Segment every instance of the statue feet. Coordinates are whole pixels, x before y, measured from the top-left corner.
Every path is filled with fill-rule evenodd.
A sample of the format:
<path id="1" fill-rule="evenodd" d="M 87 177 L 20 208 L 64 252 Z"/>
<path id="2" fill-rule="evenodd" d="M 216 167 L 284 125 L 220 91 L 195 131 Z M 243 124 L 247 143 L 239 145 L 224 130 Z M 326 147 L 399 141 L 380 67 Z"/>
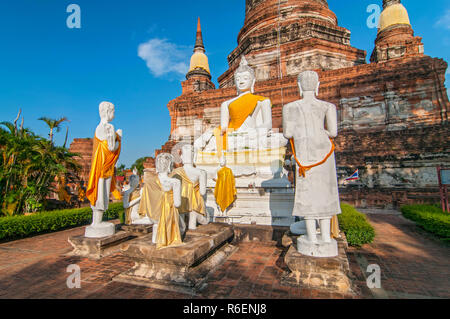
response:
<path id="1" fill-rule="evenodd" d="M 196 212 L 190 212 L 189 217 L 189 230 L 193 230 L 197 229 L 197 224 L 206 225 L 209 223 L 209 219 L 207 214 L 206 212 L 206 216 L 204 216 Z"/>
<path id="2" fill-rule="evenodd" d="M 107 237 L 111 236 L 115 234 L 115 225 L 111 223 L 105 222 L 104 222 L 97 224 L 88 226 L 85 231 L 85 237 L 88 238 L 100 238 Z"/>
<path id="3" fill-rule="evenodd" d="M 317 240 L 316 242 L 311 242 L 308 236 L 300 236 L 297 241 L 297 251 L 303 255 L 307 256 L 316 257 L 334 257 L 338 256 L 338 248 L 337 241 L 333 239 L 330 240 L 330 242 L 325 242 L 321 240 Z"/>
<path id="4" fill-rule="evenodd" d="M 150 218 L 146 216 L 146 217 L 133 220 L 132 223 L 132 225 L 150 225 L 154 224 L 150 219 Z"/>

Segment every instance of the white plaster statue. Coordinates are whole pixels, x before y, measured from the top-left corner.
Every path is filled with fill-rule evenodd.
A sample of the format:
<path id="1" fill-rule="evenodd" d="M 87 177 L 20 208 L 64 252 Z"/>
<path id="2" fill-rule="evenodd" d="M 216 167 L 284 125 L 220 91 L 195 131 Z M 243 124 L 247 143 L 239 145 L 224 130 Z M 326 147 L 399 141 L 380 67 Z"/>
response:
<path id="1" fill-rule="evenodd" d="M 129 210 L 130 225 L 149 225 L 153 224 L 153 223 L 148 216 L 141 217 L 139 213 L 139 206 L 141 199 L 143 189 L 137 191 L 136 189 L 139 184 L 139 177 L 135 169 L 130 177 L 129 181 L 129 185 L 126 190 L 124 190 L 122 194 L 123 196 L 123 206 L 125 210 Z M 138 192 L 140 196 L 136 197 Z"/>
<path id="2" fill-rule="evenodd" d="M 258 150 L 264 149 L 279 148 L 287 145 L 287 141 L 283 135 L 272 131 L 272 105 L 270 99 L 253 95 L 256 79 L 254 70 L 249 66 L 245 57 L 243 57 L 237 70 L 234 77 L 238 93 L 237 97 L 224 102 L 221 106 L 221 116 L 220 120 L 222 137 L 227 131 L 227 129 L 232 129 L 233 133 L 228 133 L 228 146 L 227 151 Z M 214 152 L 218 151 L 215 135 L 213 131 L 209 130 L 194 142 L 195 151 Z M 249 103 L 253 103 L 257 100 L 256 104 L 247 107 L 247 103 L 250 96 L 256 97 Z M 231 104 L 238 105 L 236 109 L 230 110 Z M 242 113 L 238 108 L 241 107 Z"/>
<path id="3" fill-rule="evenodd" d="M 193 209 L 201 211 L 204 215 L 194 210 L 189 212 L 189 222 L 188 227 L 191 231 L 197 229 L 197 224 L 205 225 L 209 223 L 209 220 L 204 201 L 204 196 L 206 195 L 207 179 L 207 174 L 204 170 L 194 167 L 194 149 L 192 145 L 183 145 L 181 152 L 181 158 L 185 175 L 182 182 L 182 192 L 191 193 L 193 198 L 186 198 L 186 200 L 192 200 L 197 202 L 197 205 L 193 205 L 193 203 L 187 204 L 188 210 Z M 177 171 L 183 175 L 179 168 Z"/>
<path id="4" fill-rule="evenodd" d="M 335 138 L 337 134 L 337 113 L 336 108 L 333 104 L 317 99 L 320 82 L 317 72 L 307 71 L 300 74 L 298 78 L 298 83 L 302 99 L 286 105 L 283 109 L 283 120 L 284 134 L 287 139 L 294 139 L 296 159 L 298 168 L 305 168 L 301 175 L 298 169 L 296 173 L 296 188 L 295 203 L 293 215 L 305 218 L 307 235 L 299 238 L 298 247 L 299 252 L 305 255 L 320 257 L 329 257 L 337 255 L 337 243 L 330 235 L 330 223 L 333 216 L 341 213 L 339 198 L 335 158 L 331 138 Z M 321 238 L 317 239 L 316 221 L 319 221 Z M 307 166 L 313 166 L 310 170 Z M 303 227 L 297 227 L 291 227 L 299 229 Z M 324 160 L 323 164 L 317 165 Z"/>
<path id="5" fill-rule="evenodd" d="M 173 157 L 171 154 L 163 153 L 156 156 L 156 171 L 163 190 L 164 192 L 168 192 L 173 191 L 173 203 L 176 208 L 181 207 L 181 184 L 179 180 L 174 178 L 170 178 L 169 175 L 172 169 L 173 165 Z M 154 222 L 153 229 L 152 241 L 156 244 L 157 240 L 159 221 L 154 220 L 151 222 Z M 180 216 L 179 224 L 180 228 L 181 235 L 186 231 L 186 227 L 184 222 Z"/>
<path id="6" fill-rule="evenodd" d="M 96 127 L 94 142 L 94 161 L 98 164 L 91 167 L 91 182 L 88 186 L 87 191 L 87 196 L 91 203 L 91 207 L 93 211 L 93 221 L 91 225 L 86 228 L 85 237 L 92 238 L 98 238 L 110 236 L 115 233 L 115 225 L 107 222 L 102 222 L 103 214 L 109 207 L 110 193 L 115 190 L 115 185 L 112 184 L 114 173 L 114 169 L 120 154 L 122 132 L 119 128 L 116 133 L 114 126 L 110 122 L 115 118 L 115 107 L 112 103 L 106 102 L 102 102 L 99 106 L 99 112 L 101 120 L 100 124 Z"/>

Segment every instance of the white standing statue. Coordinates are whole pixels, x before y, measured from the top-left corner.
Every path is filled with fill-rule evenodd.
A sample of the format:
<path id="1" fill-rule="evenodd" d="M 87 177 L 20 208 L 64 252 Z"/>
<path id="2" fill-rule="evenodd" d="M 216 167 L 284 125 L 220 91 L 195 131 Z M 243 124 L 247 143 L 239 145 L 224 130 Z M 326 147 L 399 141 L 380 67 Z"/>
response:
<path id="1" fill-rule="evenodd" d="M 209 223 L 209 220 L 204 200 L 207 188 L 207 175 L 206 171 L 194 167 L 194 148 L 190 145 L 184 145 L 182 148 L 181 158 L 183 165 L 183 167 L 177 169 L 172 172 L 171 176 L 179 179 L 181 182 L 182 203 L 179 211 L 182 224 L 181 227 L 182 234 L 185 231 L 184 218 L 181 214 L 189 214 L 189 222 L 188 227 L 191 231 L 197 229 L 197 224 L 205 225 Z"/>
<path id="2" fill-rule="evenodd" d="M 317 72 L 307 71 L 300 74 L 298 78 L 298 83 L 302 99 L 286 105 L 283 109 L 283 120 L 284 134 L 287 139 L 291 139 L 297 165 L 295 205 L 293 215 L 305 218 L 307 235 L 299 238 L 297 247 L 299 252 L 305 255 L 319 257 L 332 257 L 338 255 L 337 242 L 330 235 L 330 224 L 332 217 L 341 213 L 339 198 L 334 149 L 334 144 L 331 138 L 337 137 L 337 111 L 335 105 L 317 99 L 320 82 Z M 316 221 L 319 221 L 321 237 L 317 238 Z"/>
<path id="3" fill-rule="evenodd" d="M 139 177 L 135 169 L 129 180 L 129 187 L 122 192 L 123 198 L 123 206 L 126 212 L 126 224 L 133 225 L 149 225 L 154 224 L 147 215 L 143 214 L 142 217 L 139 211 L 139 205 L 141 200 L 143 189 L 138 190 L 137 188 L 139 184 Z"/>
<path id="4" fill-rule="evenodd" d="M 144 183 L 139 210 L 140 215 L 147 215 L 154 224 L 152 240 L 156 244 L 158 248 L 163 248 L 182 244 L 180 228 L 180 218 L 177 208 L 181 206 L 181 184 L 179 180 L 169 177 L 169 174 L 172 169 L 173 163 L 173 157 L 171 154 L 163 153 L 156 156 L 156 169 L 157 175 L 150 174 L 144 178 Z"/>
<path id="5" fill-rule="evenodd" d="M 86 195 L 90 201 L 93 212 L 93 221 L 91 225 L 85 229 L 85 237 L 92 238 L 100 238 L 114 235 L 115 231 L 115 225 L 107 222 L 102 222 L 103 214 L 109 208 L 110 192 L 120 198 L 116 189 L 116 184 L 114 172 L 115 166 L 120 155 L 121 148 L 122 130 L 115 131 L 114 127 L 110 122 L 114 119 L 115 113 L 115 107 L 112 103 L 106 102 L 102 102 L 99 106 L 99 110 L 101 121 L 97 127 L 95 132 L 93 153 L 91 171 Z"/>

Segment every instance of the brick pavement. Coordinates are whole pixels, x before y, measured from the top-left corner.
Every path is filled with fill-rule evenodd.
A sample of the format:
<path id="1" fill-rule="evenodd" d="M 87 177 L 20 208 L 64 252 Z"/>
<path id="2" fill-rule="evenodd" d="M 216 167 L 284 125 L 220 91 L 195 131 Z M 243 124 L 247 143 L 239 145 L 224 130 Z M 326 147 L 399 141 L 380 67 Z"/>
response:
<path id="1" fill-rule="evenodd" d="M 350 266 L 354 275 L 358 296 L 345 295 L 316 290 L 289 287 L 280 284 L 280 275 L 287 270 L 284 260 L 285 248 L 277 246 L 275 242 L 262 243 L 258 242 L 238 243 L 239 249 L 208 280 L 208 285 L 200 294 L 195 296 L 120 283 L 111 281 L 114 276 L 132 267 L 134 264 L 118 253 L 95 262 L 84 258 L 64 256 L 71 248 L 67 241 L 68 236 L 83 235 L 84 227 L 7 243 L 0 244 L 0 298 L 14 299 L 19 298 L 69 299 L 88 298 L 118 298 L 122 299 L 133 298 L 167 299 L 226 298 L 256 299 L 263 298 L 279 299 L 326 298 L 450 298 L 449 268 L 450 270 L 450 248 L 424 233 L 413 224 L 399 216 L 388 214 L 376 215 L 370 213 L 369 217 L 377 232 L 375 242 L 360 249 L 350 248 L 349 253 Z M 374 263 L 380 265 L 382 273 L 382 289 L 369 290 L 365 283 L 367 265 Z M 81 289 L 68 289 L 65 280 L 70 274 L 65 271 L 69 264 L 78 264 L 82 272 Z"/>

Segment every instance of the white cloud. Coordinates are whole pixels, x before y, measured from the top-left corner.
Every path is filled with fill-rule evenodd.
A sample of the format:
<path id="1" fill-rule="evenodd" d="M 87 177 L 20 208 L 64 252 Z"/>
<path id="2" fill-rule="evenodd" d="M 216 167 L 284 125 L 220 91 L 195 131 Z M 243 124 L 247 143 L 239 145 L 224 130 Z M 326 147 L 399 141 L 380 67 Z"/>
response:
<path id="1" fill-rule="evenodd" d="M 435 26 L 439 27 L 443 27 L 450 30 L 450 9 L 448 9 L 440 19 L 436 22 Z"/>
<path id="2" fill-rule="evenodd" d="M 175 73 L 183 76 L 187 73 L 189 68 L 188 65 L 189 60 L 193 50 L 186 46 L 179 45 L 172 43 L 165 39 L 155 38 L 139 45 L 138 50 L 138 56 L 144 60 L 151 73 L 157 77 L 159 77 L 171 73 Z"/>

